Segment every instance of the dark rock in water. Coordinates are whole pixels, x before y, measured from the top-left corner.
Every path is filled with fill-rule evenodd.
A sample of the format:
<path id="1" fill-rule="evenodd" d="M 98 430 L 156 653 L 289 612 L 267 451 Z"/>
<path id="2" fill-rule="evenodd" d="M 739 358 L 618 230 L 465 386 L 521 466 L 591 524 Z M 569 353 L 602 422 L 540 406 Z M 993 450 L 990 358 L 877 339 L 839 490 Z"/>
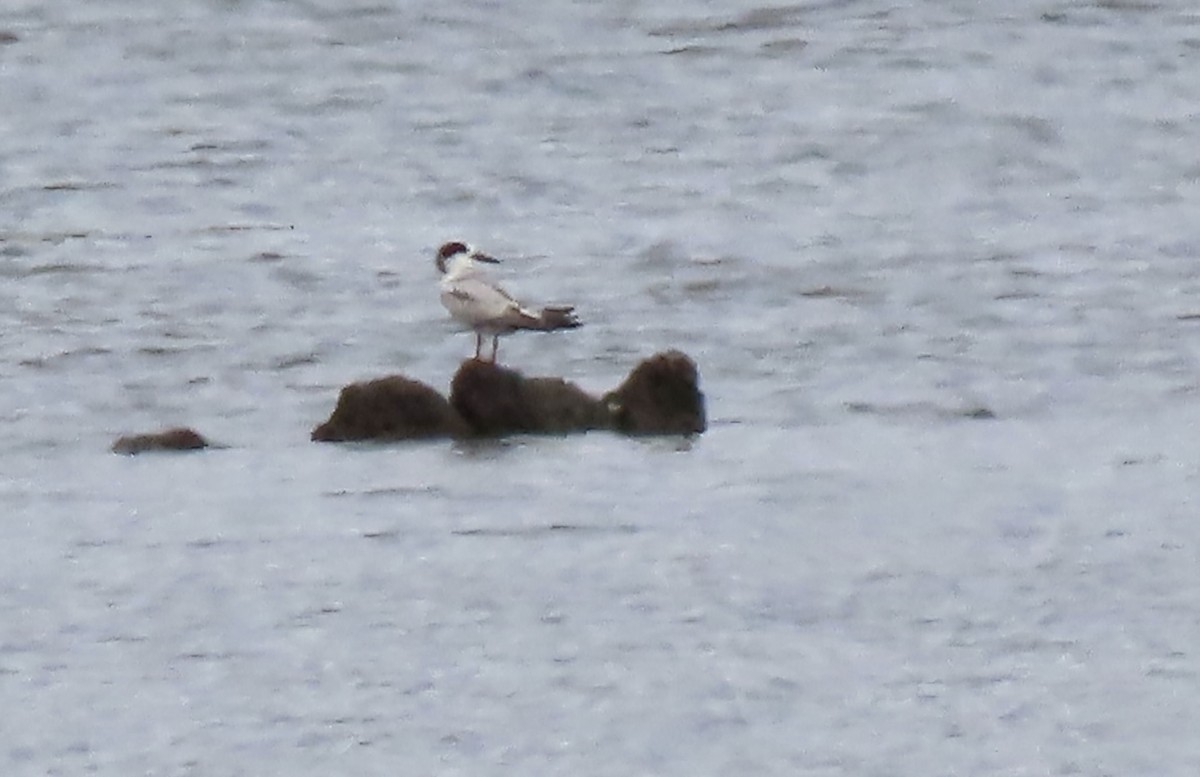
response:
<path id="1" fill-rule="evenodd" d="M 466 360 L 452 379 L 450 404 L 476 433 L 482 435 L 499 435 L 509 433 L 561 433 L 609 427 L 607 412 L 602 403 L 578 387 L 560 378 L 526 378 L 516 371 L 488 362 L 477 360 Z"/>
<path id="2" fill-rule="evenodd" d="M 149 451 L 187 451 L 207 448 L 211 445 L 204 437 L 192 429 L 184 427 L 177 427 L 154 433 L 122 436 L 112 445 L 111 450 L 116 453 L 131 455 Z"/>
<path id="3" fill-rule="evenodd" d="M 523 378 L 519 373 L 490 362 L 478 360 L 466 360 L 462 364 L 451 381 L 450 404 L 471 428 L 482 434 L 502 434 L 506 432 L 524 431 L 532 425 L 520 388 Z"/>
<path id="4" fill-rule="evenodd" d="M 618 388 L 604 395 L 603 401 L 611 414 L 614 427 L 621 432 L 639 434 L 686 434 L 703 432 L 706 428 L 705 399 L 698 387 L 698 373 L 694 362 L 682 352 L 671 350 L 642 360 Z"/>
<path id="5" fill-rule="evenodd" d="M 691 359 L 679 351 L 669 351 L 646 359 L 637 366 L 620 387 L 598 399 L 564 379 L 551 377 L 527 378 L 514 370 L 474 358 L 463 362 L 452 381 L 449 401 L 426 385 L 399 375 L 346 386 L 340 393 L 336 407 L 329 419 L 311 432 L 314 441 L 397 440 L 417 438 L 492 436 L 519 433 L 566 433 L 608 428 L 632 434 L 692 434 L 706 430 L 704 395 L 699 391 L 697 370 Z"/>
<path id="6" fill-rule="evenodd" d="M 558 433 L 611 428 L 611 423 L 608 411 L 604 404 L 574 384 L 559 378 L 539 377 L 524 380 L 524 396 L 535 411 L 538 431 Z"/>
<path id="7" fill-rule="evenodd" d="M 341 390 L 336 407 L 329 419 L 314 429 L 310 437 L 315 441 L 393 440 L 467 435 L 470 431 L 442 395 L 424 384 L 399 375 L 394 375 L 366 382 L 350 384 Z"/>

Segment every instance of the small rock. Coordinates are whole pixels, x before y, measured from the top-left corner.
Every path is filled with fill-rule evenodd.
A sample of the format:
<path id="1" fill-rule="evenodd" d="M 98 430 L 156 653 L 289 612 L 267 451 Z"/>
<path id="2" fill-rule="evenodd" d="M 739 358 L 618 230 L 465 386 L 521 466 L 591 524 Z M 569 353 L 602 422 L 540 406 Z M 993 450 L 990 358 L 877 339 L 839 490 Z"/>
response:
<path id="1" fill-rule="evenodd" d="M 604 405 L 575 385 L 560 378 L 526 378 L 517 372 L 490 362 L 467 360 L 461 366 L 451 382 L 450 404 L 478 435 L 500 435 L 510 433 L 560 433 L 605 428 L 609 425 Z"/>
<path id="2" fill-rule="evenodd" d="M 611 414 L 615 428 L 626 433 L 641 434 L 685 434 L 700 433 L 706 430 L 705 398 L 698 388 L 698 374 L 695 364 L 688 356 L 677 350 L 671 350 L 648 358 L 639 363 L 618 388 L 605 394 L 602 400 Z"/>
<path id="3" fill-rule="evenodd" d="M 537 423 L 536 431 L 556 433 L 611 428 L 611 422 L 607 408 L 603 403 L 574 384 L 560 378 L 546 377 L 526 379 L 523 388 L 525 398 L 534 410 Z"/>
<path id="4" fill-rule="evenodd" d="M 403 439 L 463 436 L 469 433 L 467 426 L 441 394 L 424 384 L 400 375 L 394 375 L 365 382 L 351 384 L 343 388 L 331 417 L 312 431 L 311 440 L 318 441 L 398 440 Z"/>
<path id="5" fill-rule="evenodd" d="M 122 436 L 112 445 L 111 450 L 116 453 L 130 455 L 151 451 L 180 451 L 199 450 L 209 447 L 210 443 L 202 436 L 191 428 L 177 427 L 154 433 Z"/>

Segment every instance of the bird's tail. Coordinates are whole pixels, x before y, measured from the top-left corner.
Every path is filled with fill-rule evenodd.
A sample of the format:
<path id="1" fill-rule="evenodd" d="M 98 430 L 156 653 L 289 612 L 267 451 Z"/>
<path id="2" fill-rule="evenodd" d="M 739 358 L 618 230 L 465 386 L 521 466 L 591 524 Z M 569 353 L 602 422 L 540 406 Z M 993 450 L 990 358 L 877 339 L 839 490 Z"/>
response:
<path id="1" fill-rule="evenodd" d="M 580 321 L 574 312 L 574 306 L 546 306 L 538 313 L 522 311 L 527 314 L 521 317 L 518 328 L 546 331 L 561 329 L 575 328 L 581 326 Z"/>

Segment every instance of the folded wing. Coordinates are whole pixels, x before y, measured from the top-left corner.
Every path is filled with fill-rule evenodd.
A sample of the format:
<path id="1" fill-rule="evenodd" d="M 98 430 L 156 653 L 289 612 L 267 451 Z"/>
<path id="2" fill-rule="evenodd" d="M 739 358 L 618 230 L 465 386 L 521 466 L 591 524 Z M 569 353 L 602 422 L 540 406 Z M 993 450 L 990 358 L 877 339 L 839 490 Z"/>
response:
<path id="1" fill-rule="evenodd" d="M 443 303 L 454 318 L 473 327 L 502 330 L 509 329 L 550 330 L 579 327 L 580 323 L 574 312 L 574 306 L 546 306 L 538 313 L 523 306 L 501 288 L 481 278 L 469 277 L 443 282 L 441 297 Z"/>

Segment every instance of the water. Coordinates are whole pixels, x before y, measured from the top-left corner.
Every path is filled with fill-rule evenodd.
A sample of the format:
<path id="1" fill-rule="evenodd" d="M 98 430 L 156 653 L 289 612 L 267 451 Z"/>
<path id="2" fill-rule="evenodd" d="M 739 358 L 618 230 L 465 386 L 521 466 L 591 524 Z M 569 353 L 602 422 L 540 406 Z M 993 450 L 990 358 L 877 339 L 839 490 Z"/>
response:
<path id="1" fill-rule="evenodd" d="M 129 2 L 8 2 L 0 14 L 0 269 L 0 531 L 6 551 L 0 581 L 0 770 L 6 775 L 79 774 L 1181 774 L 1196 774 L 1200 578 L 1195 514 L 1200 230 L 1200 14 L 1187 2 L 813 2 L 790 4 L 203 2 Z M 333 446 L 307 442 L 346 382 L 399 371 L 442 388 L 473 341 L 453 328 L 435 298 L 432 250 L 460 237 L 508 259 L 502 280 L 531 300 L 576 302 L 587 325 L 576 332 L 506 338 L 501 360 L 530 374 L 562 375 L 597 393 L 615 386 L 639 358 L 675 346 L 696 358 L 709 402 L 710 432 L 697 439 L 628 440 L 605 434 L 473 444 Z M 201 454 L 119 457 L 106 452 L 117 435 L 188 423 L 227 447 Z"/>

